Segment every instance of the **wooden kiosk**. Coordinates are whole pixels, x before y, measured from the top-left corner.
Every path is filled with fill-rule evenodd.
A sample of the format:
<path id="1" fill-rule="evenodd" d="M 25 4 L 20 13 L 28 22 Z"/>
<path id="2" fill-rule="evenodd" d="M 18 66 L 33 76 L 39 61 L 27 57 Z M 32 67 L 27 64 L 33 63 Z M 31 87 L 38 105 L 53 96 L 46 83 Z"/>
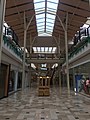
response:
<path id="1" fill-rule="evenodd" d="M 50 94 L 50 78 L 48 77 L 43 76 L 45 77 L 39 77 L 39 82 L 38 91 L 38 95 L 41 96 L 49 96 Z"/>

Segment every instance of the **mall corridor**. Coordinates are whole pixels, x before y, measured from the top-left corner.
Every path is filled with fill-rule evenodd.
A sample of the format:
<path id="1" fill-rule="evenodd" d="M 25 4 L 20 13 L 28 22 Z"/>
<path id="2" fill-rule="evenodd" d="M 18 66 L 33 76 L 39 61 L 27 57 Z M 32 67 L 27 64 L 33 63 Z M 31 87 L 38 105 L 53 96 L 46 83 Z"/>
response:
<path id="1" fill-rule="evenodd" d="M 37 88 L 25 89 L 24 92 L 20 91 L 17 91 L 19 92 L 13 94 L 6 98 L 0 100 L 0 120 L 8 120 L 6 119 L 13 120 L 90 120 L 90 98 L 87 97 L 80 94 L 75 94 L 72 90 L 70 96 L 67 95 L 67 91 L 66 88 L 63 88 L 61 93 L 63 93 L 60 96 L 60 89 L 56 87 L 53 88 L 51 88 L 50 96 L 46 97 L 39 97 L 38 95 Z"/>

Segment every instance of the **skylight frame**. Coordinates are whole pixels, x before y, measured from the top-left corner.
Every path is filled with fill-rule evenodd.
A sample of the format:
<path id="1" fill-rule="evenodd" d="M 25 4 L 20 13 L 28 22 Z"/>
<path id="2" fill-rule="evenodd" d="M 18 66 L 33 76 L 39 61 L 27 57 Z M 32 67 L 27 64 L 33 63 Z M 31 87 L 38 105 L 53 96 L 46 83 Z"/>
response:
<path id="1" fill-rule="evenodd" d="M 42 54 L 47 53 L 51 53 L 51 54 L 56 52 L 57 47 L 33 47 L 34 54 L 35 53 L 44 53 Z"/>
<path id="2" fill-rule="evenodd" d="M 44 30 L 42 29 L 43 34 L 45 31 L 46 35 L 48 32 L 51 36 L 52 35 L 55 21 L 56 15 L 58 4 L 58 0 L 54 1 L 56 0 L 47 0 L 47 2 L 46 4 L 45 0 L 38 0 L 38 3 L 37 0 L 34 0 L 35 9 L 36 15 L 37 30 L 38 31 L 38 35 L 40 35 L 41 31 L 40 30 L 39 32 L 40 28 L 38 28 L 39 25 L 37 24 L 42 23 L 39 21 L 42 20 L 42 22 L 44 22 Z M 52 30 L 47 30 L 50 28 L 48 27 L 47 26 L 47 24 L 49 24 L 50 23 L 52 26 Z M 45 15 L 45 17 L 40 17 L 38 16 L 43 16 L 41 15 Z M 49 27 L 51 25 L 48 25 Z M 52 6 L 54 7 L 49 7 Z M 41 19 L 46 19 L 44 20 Z"/>

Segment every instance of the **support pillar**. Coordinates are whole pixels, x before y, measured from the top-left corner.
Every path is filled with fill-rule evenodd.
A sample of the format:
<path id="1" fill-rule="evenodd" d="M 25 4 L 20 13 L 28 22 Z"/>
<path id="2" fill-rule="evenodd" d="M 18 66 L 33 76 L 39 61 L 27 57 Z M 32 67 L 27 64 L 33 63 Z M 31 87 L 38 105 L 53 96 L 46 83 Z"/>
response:
<path id="1" fill-rule="evenodd" d="M 68 62 L 69 64 L 68 55 L 68 47 L 67 34 L 67 29 L 68 17 L 68 12 L 66 18 L 66 23 L 65 36 L 65 44 L 66 56 L 66 70 L 67 74 L 66 72 L 67 76 L 67 84 L 68 94 L 70 94 L 70 90 L 69 77 L 69 69 Z"/>
<path id="2" fill-rule="evenodd" d="M 57 16 L 60 23 L 64 31 L 65 35 L 65 43 L 66 57 L 66 63 L 67 77 L 67 85 L 68 93 L 70 96 L 70 91 L 69 78 L 69 73 L 68 60 L 68 48 L 67 35 L 67 28 L 68 18 L 68 14 L 67 12 L 66 18 L 66 22 L 65 27 L 62 21 L 58 15 Z"/>
<path id="3" fill-rule="evenodd" d="M 30 33 L 30 56 L 31 58 L 32 50 L 32 38 Z"/>
<path id="4" fill-rule="evenodd" d="M 59 60 L 60 58 L 60 36 L 59 34 L 59 39 L 58 48 Z"/>
<path id="5" fill-rule="evenodd" d="M 31 64 L 30 62 L 29 74 L 29 86 L 31 89 Z M 32 38 L 30 33 L 30 58 L 31 60 L 32 48 Z"/>
<path id="6" fill-rule="evenodd" d="M 25 77 L 25 60 L 26 58 L 25 59 L 26 55 L 26 51 L 25 53 L 26 45 L 26 37 L 27 31 L 35 15 L 35 14 L 32 16 L 28 24 L 26 24 L 25 11 L 24 14 L 24 48 L 23 52 L 24 50 L 23 57 L 23 69 L 22 82 L 22 90 L 24 90 Z"/>
<path id="7" fill-rule="evenodd" d="M 14 79 L 15 82 L 14 87 L 14 91 L 17 91 L 18 79 L 18 71 L 14 71 L 15 77 L 15 81 Z"/>
<path id="8" fill-rule="evenodd" d="M 25 59 L 26 51 L 25 53 L 26 43 L 26 30 L 24 30 L 24 48 L 23 53 L 24 51 L 23 56 L 23 68 L 22 81 L 22 90 L 24 90 L 25 77 Z"/>
<path id="9" fill-rule="evenodd" d="M 1 63 L 1 58 L 2 50 L 2 46 L 3 34 L 3 26 L 5 13 L 6 0 L 0 0 L 0 65 Z"/>
<path id="10" fill-rule="evenodd" d="M 58 64 L 58 71 L 59 81 L 60 93 L 61 95 L 61 73 L 60 70 L 61 72 L 60 63 L 58 63 Z M 59 39 L 58 50 L 59 60 L 60 58 L 60 36 L 59 34 Z"/>

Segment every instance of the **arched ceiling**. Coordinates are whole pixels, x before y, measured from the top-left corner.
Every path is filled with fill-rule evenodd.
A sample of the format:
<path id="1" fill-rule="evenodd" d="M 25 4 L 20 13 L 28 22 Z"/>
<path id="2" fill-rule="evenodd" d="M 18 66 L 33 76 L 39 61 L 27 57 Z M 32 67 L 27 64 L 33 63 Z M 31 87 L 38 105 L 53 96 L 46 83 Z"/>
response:
<path id="1" fill-rule="evenodd" d="M 45 32 L 51 34 L 57 38 L 57 41 L 60 35 L 61 43 L 61 49 L 63 45 L 64 47 L 64 32 L 59 20 L 58 17 L 56 17 L 59 16 L 65 26 L 65 22 L 67 11 L 68 13 L 68 41 L 72 40 L 73 37 L 77 30 L 86 22 L 88 16 L 89 18 L 90 16 L 90 9 L 88 0 L 59 0 L 58 3 L 57 11 L 56 13 L 57 15 L 55 18 L 55 23 L 54 21 L 53 30 L 52 27 L 52 21 L 54 20 L 48 21 L 48 19 L 52 19 L 51 16 L 51 15 L 55 14 L 55 9 L 53 7 L 54 4 L 56 4 L 55 0 L 34 0 L 36 1 L 30 0 L 6 0 L 6 5 L 5 20 L 8 25 L 14 30 L 17 35 L 19 39 L 19 43 L 23 46 L 24 30 L 24 11 L 25 13 L 26 19 L 27 23 L 28 23 L 32 16 L 35 14 L 35 15 L 31 23 L 27 33 L 27 46 L 30 42 L 30 33 L 32 37 L 32 39 L 36 36 L 38 35 L 38 26 L 42 26 L 39 28 L 41 29 L 40 32 L 43 33 Z M 38 14 L 41 14 L 41 20 L 40 18 L 37 25 L 37 20 L 35 7 L 34 3 L 36 2 L 36 4 L 40 4 L 42 5 L 39 5 Z M 43 22 L 43 26 L 39 23 Z M 49 22 L 51 24 L 46 24 Z M 44 18 L 43 16 L 44 13 Z M 41 4 L 43 3 L 43 5 Z M 51 28 L 52 30 L 51 32 Z"/>

